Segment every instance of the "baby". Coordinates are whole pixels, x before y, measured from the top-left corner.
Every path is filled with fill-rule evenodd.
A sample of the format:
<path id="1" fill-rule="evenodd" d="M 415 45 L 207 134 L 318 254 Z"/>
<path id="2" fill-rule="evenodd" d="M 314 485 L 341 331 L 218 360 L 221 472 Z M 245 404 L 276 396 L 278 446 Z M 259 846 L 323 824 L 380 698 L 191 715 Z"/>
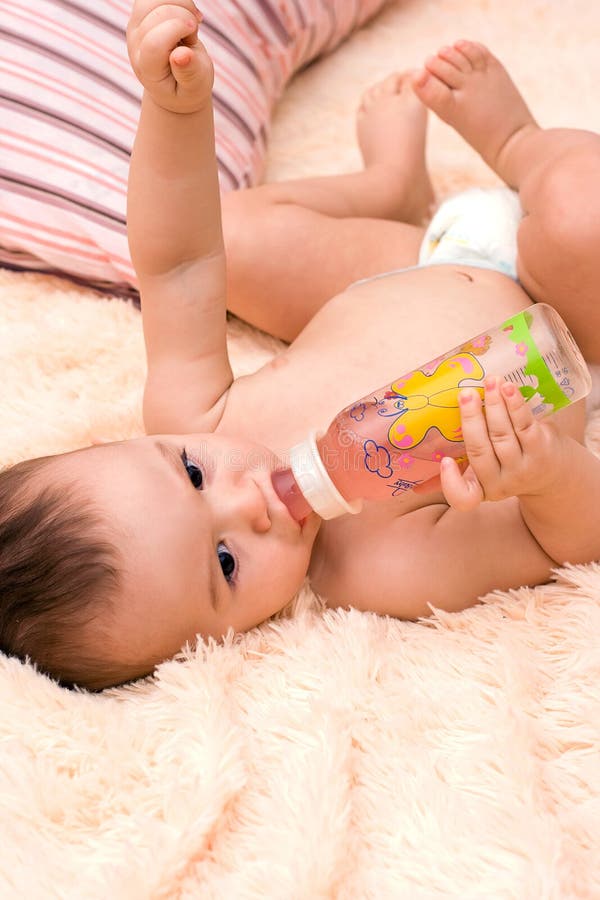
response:
<path id="1" fill-rule="evenodd" d="M 129 178 L 128 223 L 131 253 L 139 279 L 148 368 L 142 409 L 147 436 L 18 464 L 0 475 L 0 637 L 3 651 L 31 659 L 62 682 L 96 690 L 147 674 L 193 639 L 250 629 L 286 606 L 307 578 L 326 602 L 410 619 L 429 614 L 429 605 L 459 611 L 490 590 L 543 583 L 555 565 L 590 561 L 600 555 L 600 532 L 588 527 L 600 503 L 600 462 L 582 446 L 584 414 L 581 402 L 542 423 L 534 419 L 519 392 L 491 377 L 485 385 L 485 415 L 477 391 L 464 389 L 460 408 L 470 466 L 463 472 L 449 460 L 437 482 L 380 503 L 365 503 L 362 513 L 322 523 L 314 513 L 298 524 L 272 490 L 271 473 L 311 428 L 324 429 L 340 408 L 528 306 L 531 297 L 550 300 L 566 318 L 590 359 L 600 360 L 600 334 L 592 301 L 596 273 L 581 247 L 582 270 L 566 271 L 573 236 L 555 232 L 543 209 L 549 180 L 574 154 L 598 154 L 595 135 L 540 131 L 504 69 L 482 46 L 463 41 L 431 58 L 422 72 L 393 76 L 366 93 L 358 117 L 358 137 L 366 167 L 355 174 L 265 186 L 224 197 L 222 225 L 211 105 L 212 65 L 197 35 L 200 16 L 191 0 L 136 0 L 128 30 L 130 61 L 145 90 Z M 488 262 L 472 259 L 417 266 L 425 218 L 433 199 L 424 159 L 427 106 L 454 125 L 520 195 L 527 214 L 519 230 L 518 282 Z M 233 380 L 226 344 L 226 307 L 292 344 L 257 373 Z"/>

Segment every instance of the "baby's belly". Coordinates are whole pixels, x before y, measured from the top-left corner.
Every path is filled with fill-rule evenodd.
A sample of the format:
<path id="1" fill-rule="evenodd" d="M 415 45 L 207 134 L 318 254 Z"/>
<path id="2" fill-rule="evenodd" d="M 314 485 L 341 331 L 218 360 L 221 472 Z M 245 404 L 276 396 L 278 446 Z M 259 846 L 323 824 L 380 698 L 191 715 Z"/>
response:
<path id="1" fill-rule="evenodd" d="M 236 384 L 229 410 L 244 410 L 246 420 L 251 409 L 253 437 L 281 453 L 304 437 L 310 428 L 324 429 L 339 410 L 368 393 L 376 390 L 526 307 L 530 302 L 524 291 L 508 277 L 491 270 L 444 265 L 406 271 L 350 288 L 326 303 L 291 346 L 261 370 Z"/>

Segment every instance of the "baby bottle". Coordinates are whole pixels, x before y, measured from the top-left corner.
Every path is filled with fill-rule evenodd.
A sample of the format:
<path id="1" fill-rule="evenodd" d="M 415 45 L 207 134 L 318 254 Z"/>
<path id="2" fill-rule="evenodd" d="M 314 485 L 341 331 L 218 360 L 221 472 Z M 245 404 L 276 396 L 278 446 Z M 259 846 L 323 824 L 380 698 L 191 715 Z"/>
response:
<path id="1" fill-rule="evenodd" d="M 483 396 L 483 381 L 490 374 L 515 383 L 537 417 L 544 417 L 586 396 L 591 388 L 591 378 L 581 354 L 561 317 L 547 304 L 538 303 L 361 399 L 339 412 L 323 435 L 313 432 L 290 451 L 290 467 L 273 472 L 273 487 L 294 518 L 301 520 L 313 510 L 325 520 L 361 510 L 362 499 L 377 500 L 399 495 L 438 474 L 442 456 L 451 456 L 459 462 L 466 460 L 458 402 L 459 389 L 473 386 Z"/>

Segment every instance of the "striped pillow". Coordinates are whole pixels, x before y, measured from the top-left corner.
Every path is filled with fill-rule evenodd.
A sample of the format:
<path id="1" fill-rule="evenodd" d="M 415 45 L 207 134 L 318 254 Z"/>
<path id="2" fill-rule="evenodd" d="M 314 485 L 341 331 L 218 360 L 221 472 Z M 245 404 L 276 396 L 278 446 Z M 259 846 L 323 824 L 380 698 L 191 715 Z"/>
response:
<path id="1" fill-rule="evenodd" d="M 124 0 L 6 0 L 0 7 L 0 266 L 64 275 L 109 292 L 137 297 L 126 237 L 126 191 L 128 168 L 142 90 L 129 66 L 124 35 L 131 5 Z M 252 184 L 261 176 L 270 113 L 287 80 L 299 68 L 336 45 L 377 11 L 387 0 L 205 0 L 199 4 L 205 17 L 200 32 L 215 65 L 214 99 L 219 170 L 223 191 Z"/>

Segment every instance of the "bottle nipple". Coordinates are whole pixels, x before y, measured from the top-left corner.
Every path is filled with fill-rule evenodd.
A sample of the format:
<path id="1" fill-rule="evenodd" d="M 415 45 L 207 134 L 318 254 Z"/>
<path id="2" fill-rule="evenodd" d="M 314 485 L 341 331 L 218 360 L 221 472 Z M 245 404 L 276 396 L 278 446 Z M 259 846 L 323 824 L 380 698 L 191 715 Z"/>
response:
<path id="1" fill-rule="evenodd" d="M 306 518 L 313 511 L 312 508 L 300 490 L 291 468 L 287 468 L 274 471 L 271 476 L 273 487 L 278 497 L 285 504 L 293 518 L 299 522 Z"/>
<path id="2" fill-rule="evenodd" d="M 289 509 L 292 516 L 299 521 L 314 510 L 322 519 L 330 519 L 348 513 L 356 514 L 362 507 L 362 500 L 348 502 L 339 492 L 328 473 L 319 454 L 316 432 L 312 431 L 305 440 L 290 449 L 290 467 L 273 473 L 272 480 L 275 491 Z"/>

